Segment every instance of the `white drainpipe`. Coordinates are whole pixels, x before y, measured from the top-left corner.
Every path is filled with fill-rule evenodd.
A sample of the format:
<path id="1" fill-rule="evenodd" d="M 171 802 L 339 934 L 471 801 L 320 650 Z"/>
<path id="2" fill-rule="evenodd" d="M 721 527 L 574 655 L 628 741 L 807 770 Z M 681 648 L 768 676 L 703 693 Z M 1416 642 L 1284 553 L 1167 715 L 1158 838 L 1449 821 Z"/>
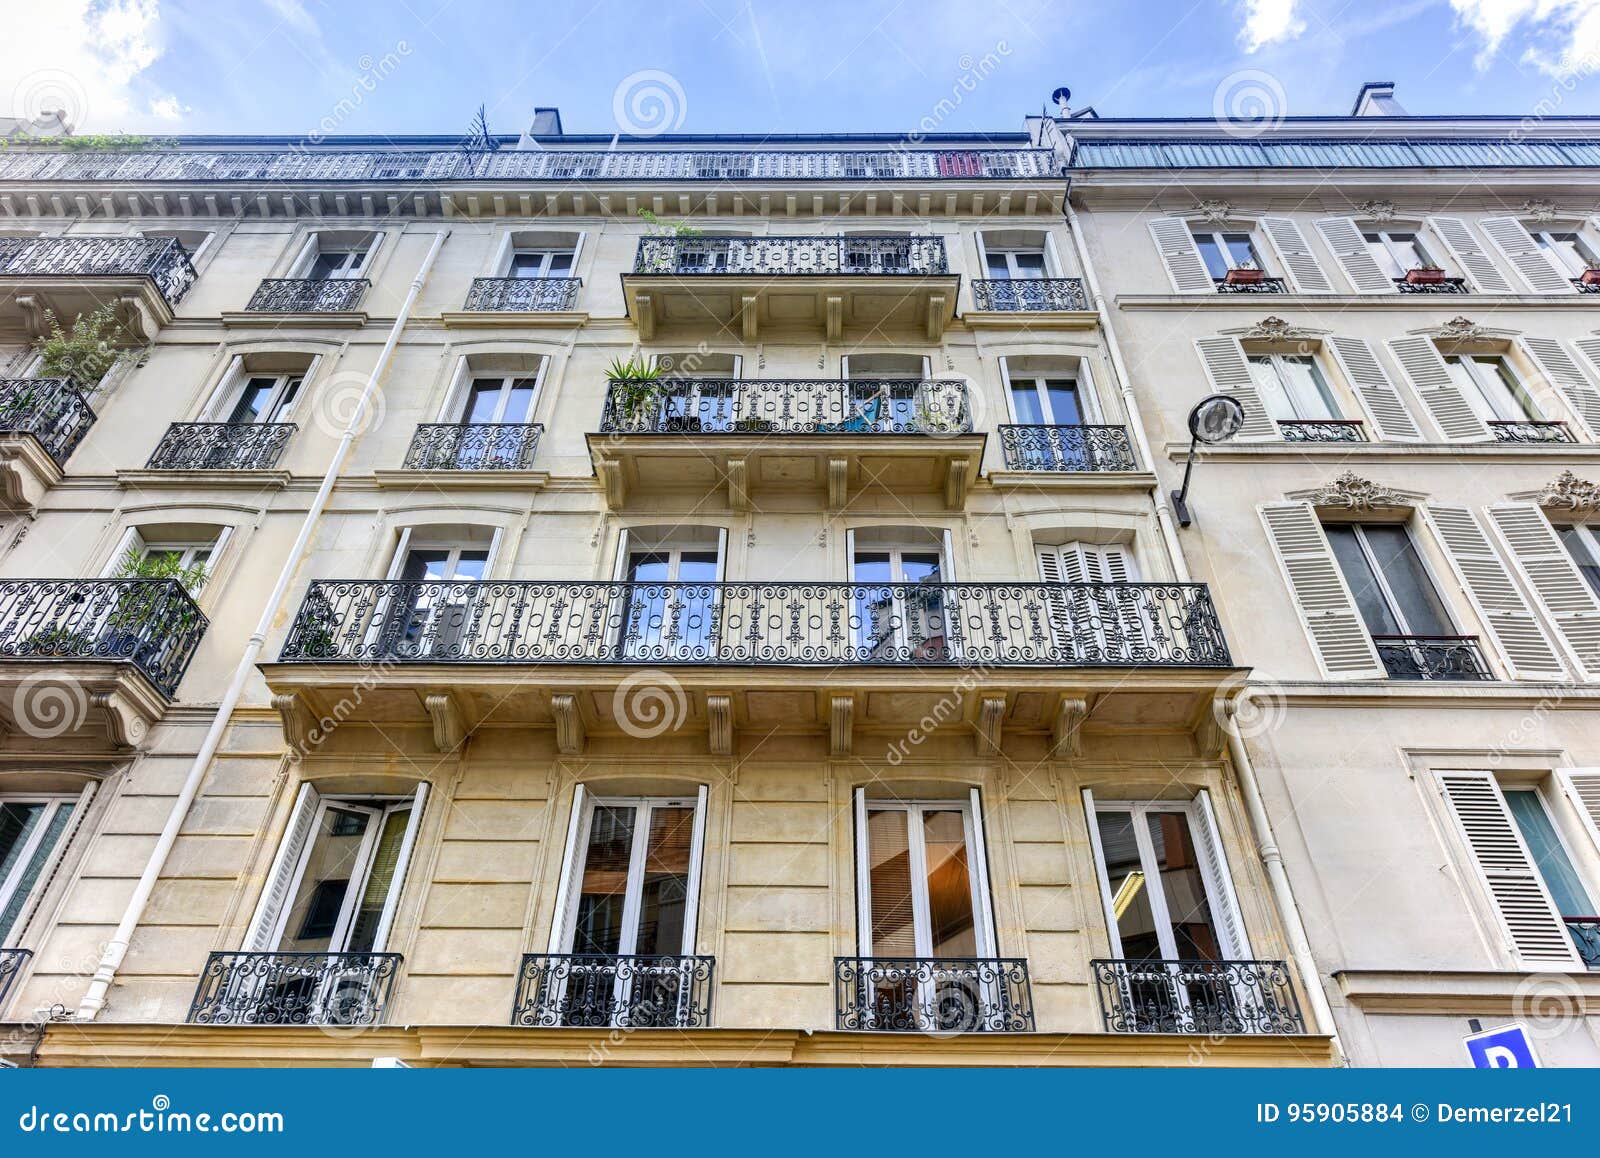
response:
<path id="1" fill-rule="evenodd" d="M 381 352 L 368 377 L 337 448 L 248 643 L 119 924 L 108 943 L 75 1016 L 79 1020 L 93 1020 L 105 1006 L 107 993 L 127 952 L 128 947 L 207 770 L 218 749 L 281 606 L 304 559 L 341 470 L 359 434 L 373 393 L 384 373 L 422 287 L 450 230 L 439 230 L 407 293 Z"/>

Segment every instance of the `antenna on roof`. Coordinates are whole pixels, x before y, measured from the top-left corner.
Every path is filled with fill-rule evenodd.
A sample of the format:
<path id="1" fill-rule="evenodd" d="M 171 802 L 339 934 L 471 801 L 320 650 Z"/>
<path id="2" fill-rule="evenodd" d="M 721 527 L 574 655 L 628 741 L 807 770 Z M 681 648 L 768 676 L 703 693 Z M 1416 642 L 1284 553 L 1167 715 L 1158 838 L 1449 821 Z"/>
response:
<path id="1" fill-rule="evenodd" d="M 470 154 L 499 151 L 499 143 L 490 133 L 487 123 L 485 105 L 481 104 L 471 123 L 467 136 L 462 139 L 460 146 L 462 152 Z"/>
<path id="2" fill-rule="evenodd" d="M 1064 85 L 1055 89 L 1052 93 L 1050 99 L 1056 106 L 1060 117 L 1065 118 L 1070 115 L 1070 106 L 1071 90 Z"/>

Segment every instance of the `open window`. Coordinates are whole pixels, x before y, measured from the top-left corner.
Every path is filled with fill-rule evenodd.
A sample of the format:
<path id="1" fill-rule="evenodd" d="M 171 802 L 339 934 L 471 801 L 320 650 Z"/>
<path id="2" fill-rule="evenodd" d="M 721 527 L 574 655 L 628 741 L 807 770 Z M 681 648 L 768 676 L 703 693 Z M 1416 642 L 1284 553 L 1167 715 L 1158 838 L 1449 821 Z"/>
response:
<path id="1" fill-rule="evenodd" d="M 863 662 L 946 662 L 958 653 L 957 618 L 951 584 L 952 549 L 949 534 L 924 528 L 881 527 L 851 528 L 846 534 L 853 604 L 854 657 Z"/>
<path id="2" fill-rule="evenodd" d="M 180 580 L 192 596 L 198 596 L 208 581 L 232 533 L 232 527 L 193 523 L 148 523 L 126 529 L 101 572 L 106 578 L 172 578 Z"/>
<path id="3" fill-rule="evenodd" d="M 315 281 L 350 280 L 367 278 L 372 259 L 383 235 L 375 231 L 349 230 L 323 230 L 311 233 L 287 275 L 291 278 Z"/>
<path id="4" fill-rule="evenodd" d="M 718 628 L 722 581 L 725 573 L 726 530 L 718 527 L 626 527 L 620 534 L 615 576 L 624 585 L 617 596 L 620 602 L 616 646 L 619 655 L 630 660 L 711 661 L 719 652 Z"/>
<path id="5" fill-rule="evenodd" d="M 1017 281 L 1038 280 L 1060 276 L 1052 241 L 1048 233 L 1041 230 L 982 230 L 977 237 L 982 264 L 982 277 L 987 279 Z"/>
<path id="6" fill-rule="evenodd" d="M 412 526 L 402 529 L 388 569 L 389 582 L 375 609 L 370 645 L 379 648 L 378 654 L 400 658 L 469 658 L 474 644 L 475 612 L 479 595 L 478 585 L 487 575 L 502 536 L 499 528 L 477 525 L 462 526 Z"/>
<path id="7" fill-rule="evenodd" d="M 269 424 L 289 422 L 306 382 L 315 372 L 320 359 L 314 356 L 294 353 L 253 353 L 234 358 L 203 410 L 203 421 L 232 424 Z"/>
<path id="8" fill-rule="evenodd" d="M 506 234 L 496 261 L 493 276 L 516 279 L 537 279 L 568 278 L 576 275 L 577 264 L 585 234 L 577 231 L 514 231 Z"/>
<path id="9" fill-rule="evenodd" d="M 77 794 L 0 794 L 0 947 L 15 946 L 42 894 L 50 880 L 93 794 L 93 784 Z"/>

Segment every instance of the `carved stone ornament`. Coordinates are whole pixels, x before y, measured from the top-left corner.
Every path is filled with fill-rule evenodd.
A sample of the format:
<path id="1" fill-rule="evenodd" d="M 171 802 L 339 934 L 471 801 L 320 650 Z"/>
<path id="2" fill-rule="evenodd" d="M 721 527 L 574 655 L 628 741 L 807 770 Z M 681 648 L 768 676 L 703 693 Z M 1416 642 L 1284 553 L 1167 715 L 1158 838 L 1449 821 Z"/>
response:
<path id="1" fill-rule="evenodd" d="M 1270 315 L 1238 335 L 1243 340 L 1287 340 L 1312 336 L 1314 331 L 1296 325 L 1281 317 Z"/>
<path id="2" fill-rule="evenodd" d="M 1391 222 L 1397 213 L 1397 209 L 1393 201 L 1385 199 L 1376 199 L 1363 202 L 1356 207 L 1358 215 L 1375 223 L 1384 224 Z"/>
<path id="3" fill-rule="evenodd" d="M 1463 316 L 1457 316 L 1439 327 L 1437 332 L 1439 337 L 1456 341 L 1480 340 L 1490 333 L 1487 328 Z"/>
<path id="4" fill-rule="evenodd" d="M 1222 200 L 1204 200 L 1197 205 L 1194 211 L 1206 225 L 1223 225 L 1232 217 L 1232 207 L 1229 202 Z"/>
<path id="5" fill-rule="evenodd" d="M 1558 208 L 1551 200 L 1542 198 L 1534 198 L 1524 201 L 1521 207 L 1521 212 L 1530 217 L 1537 223 L 1550 223 L 1560 214 Z"/>
<path id="6" fill-rule="evenodd" d="M 1600 485 L 1579 478 L 1570 471 L 1566 471 L 1546 485 L 1537 496 L 1538 505 L 1544 508 L 1580 512 L 1600 510 Z"/>
<path id="7" fill-rule="evenodd" d="M 1385 508 L 1408 507 L 1413 505 L 1411 498 L 1347 471 L 1334 478 L 1332 482 L 1310 494 L 1309 500 L 1314 506 L 1340 508 L 1355 511 L 1369 511 Z"/>

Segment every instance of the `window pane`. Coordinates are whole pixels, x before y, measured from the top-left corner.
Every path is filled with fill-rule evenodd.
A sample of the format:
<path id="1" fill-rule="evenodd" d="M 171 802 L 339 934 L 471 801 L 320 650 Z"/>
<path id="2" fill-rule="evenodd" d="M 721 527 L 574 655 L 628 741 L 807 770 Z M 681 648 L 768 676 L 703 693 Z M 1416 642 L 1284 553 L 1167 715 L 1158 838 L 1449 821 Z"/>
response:
<path id="1" fill-rule="evenodd" d="M 346 952 L 368 952 L 374 948 L 377 933 L 391 889 L 410 816 L 410 809 L 400 809 L 387 815 L 353 922 Z"/>
<path id="2" fill-rule="evenodd" d="M 628 580 L 639 583 L 661 583 L 667 581 L 670 571 L 670 556 L 665 552 L 634 552 L 629 557 Z"/>
<path id="3" fill-rule="evenodd" d="M 54 809 L 40 843 L 21 872 L 0 916 L 0 947 L 7 943 L 50 856 L 72 815 L 73 806 L 62 806 Z M 5 881 L 16 866 L 23 847 L 50 806 L 42 803 L 8 803 L 0 806 L 0 882 Z"/>
<path id="4" fill-rule="evenodd" d="M 995 279 L 1010 279 L 1010 267 L 1005 252 L 986 253 L 986 264 L 988 276 Z"/>
<path id="5" fill-rule="evenodd" d="M 1235 267 L 1243 266 L 1247 264 L 1260 268 L 1260 264 L 1248 234 L 1236 233 L 1223 235 L 1223 240 Z"/>
<path id="6" fill-rule="evenodd" d="M 976 933 L 969 861 L 965 838 L 964 812 L 957 810 L 925 811 L 923 818 L 932 953 L 934 957 L 971 957 L 977 954 Z"/>
<path id="7" fill-rule="evenodd" d="M 1578 873 L 1572 864 L 1537 791 L 1526 789 L 1504 791 L 1504 797 L 1557 908 L 1563 917 L 1587 917 L 1595 915 L 1594 907 Z"/>
<path id="8" fill-rule="evenodd" d="M 875 955 L 907 957 L 916 957 L 916 949 L 909 848 L 908 813 L 900 810 L 874 810 L 868 812 L 868 844 L 871 922 L 871 950 Z"/>
<path id="9" fill-rule="evenodd" d="M 1098 811 L 1096 818 L 1108 887 L 1124 958 L 1132 961 L 1162 959 L 1162 952 L 1148 893 L 1149 885 L 1139 856 L 1132 813 L 1124 811 Z"/>
<path id="10" fill-rule="evenodd" d="M 1179 959 L 1217 960 L 1220 954 L 1205 887 L 1187 816 L 1181 812 L 1149 812 L 1146 817 L 1156 867 L 1167 906 L 1175 945 Z"/>
<path id="11" fill-rule="evenodd" d="M 1362 528 L 1369 546 L 1380 567 L 1406 626 L 1406 633 L 1416 635 L 1448 635 L 1454 633 L 1454 627 L 1410 536 L 1402 525 L 1369 524 Z"/>
<path id="12" fill-rule="evenodd" d="M 326 952 L 336 950 L 333 939 L 371 817 L 367 813 L 330 806 L 324 810 L 312 839 L 311 852 L 284 926 L 284 932 L 277 948 L 287 952 Z"/>
<path id="13" fill-rule="evenodd" d="M 463 412 L 462 421 L 466 423 L 486 423 L 491 422 L 498 406 L 503 383 L 499 377 L 472 381 Z"/>
<path id="14" fill-rule="evenodd" d="M 511 383 L 506 400 L 505 408 L 498 421 L 502 423 L 513 424 L 527 423 L 530 419 L 534 395 L 535 380 L 531 378 L 517 378 Z"/>
<path id="15" fill-rule="evenodd" d="M 1077 384 L 1074 380 L 1052 379 L 1045 382 L 1050 404 L 1052 422 L 1057 425 L 1080 425 L 1083 421 Z"/>
<path id="16" fill-rule="evenodd" d="M 1015 253 L 1013 257 L 1018 277 L 1026 279 L 1038 279 L 1044 277 L 1044 255 L 1040 253 Z"/>
<path id="17" fill-rule="evenodd" d="M 1012 384 L 1011 393 L 1017 423 L 1027 425 L 1045 425 L 1045 419 L 1039 395 L 1034 381 L 1030 379 L 1024 382 Z"/>
<path id="18" fill-rule="evenodd" d="M 1368 630 L 1374 635 L 1389 635 L 1406 634 L 1391 609 L 1361 546 L 1354 527 L 1349 525 L 1331 524 L 1324 527 L 1340 569 L 1354 597 Z"/>
<path id="19" fill-rule="evenodd" d="M 1291 405 L 1297 417 L 1304 419 L 1337 419 L 1339 414 L 1327 385 L 1314 359 L 1309 356 L 1296 355 L 1281 357 L 1282 376 Z"/>
<path id="20" fill-rule="evenodd" d="M 615 954 L 619 952 L 622 938 L 622 922 L 636 811 L 632 806 L 597 806 L 592 813 L 575 925 L 572 953 Z"/>
<path id="21" fill-rule="evenodd" d="M 1581 528 L 1569 525 L 1556 527 L 1557 534 L 1566 549 L 1572 557 L 1580 572 L 1596 594 L 1600 596 L 1600 560 Z"/>
<path id="22" fill-rule="evenodd" d="M 684 934 L 694 818 L 694 809 L 686 807 L 656 807 L 651 810 L 635 952 L 643 954 L 678 954 L 683 952 Z"/>
<path id="23" fill-rule="evenodd" d="M 938 582 L 940 578 L 940 558 L 937 552 L 918 553 L 905 551 L 902 555 L 902 582 L 909 583 Z"/>
<path id="24" fill-rule="evenodd" d="M 1252 378 L 1264 408 L 1271 417 L 1278 420 L 1289 420 L 1298 417 L 1286 391 L 1275 360 L 1270 356 L 1259 355 L 1246 358 Z"/>
<path id="25" fill-rule="evenodd" d="M 1222 280 L 1226 276 L 1229 266 L 1215 235 L 1209 234 L 1196 234 L 1195 240 L 1202 259 L 1213 280 Z"/>
<path id="26" fill-rule="evenodd" d="M 237 401 L 225 420 L 231 423 L 255 422 L 259 420 L 276 385 L 276 378 L 252 378 L 246 384 Z"/>
<path id="27" fill-rule="evenodd" d="M 1383 272 L 1392 279 L 1402 278 L 1406 271 L 1389 248 L 1381 234 L 1377 233 L 1367 233 L 1363 235 L 1368 251 Z"/>

